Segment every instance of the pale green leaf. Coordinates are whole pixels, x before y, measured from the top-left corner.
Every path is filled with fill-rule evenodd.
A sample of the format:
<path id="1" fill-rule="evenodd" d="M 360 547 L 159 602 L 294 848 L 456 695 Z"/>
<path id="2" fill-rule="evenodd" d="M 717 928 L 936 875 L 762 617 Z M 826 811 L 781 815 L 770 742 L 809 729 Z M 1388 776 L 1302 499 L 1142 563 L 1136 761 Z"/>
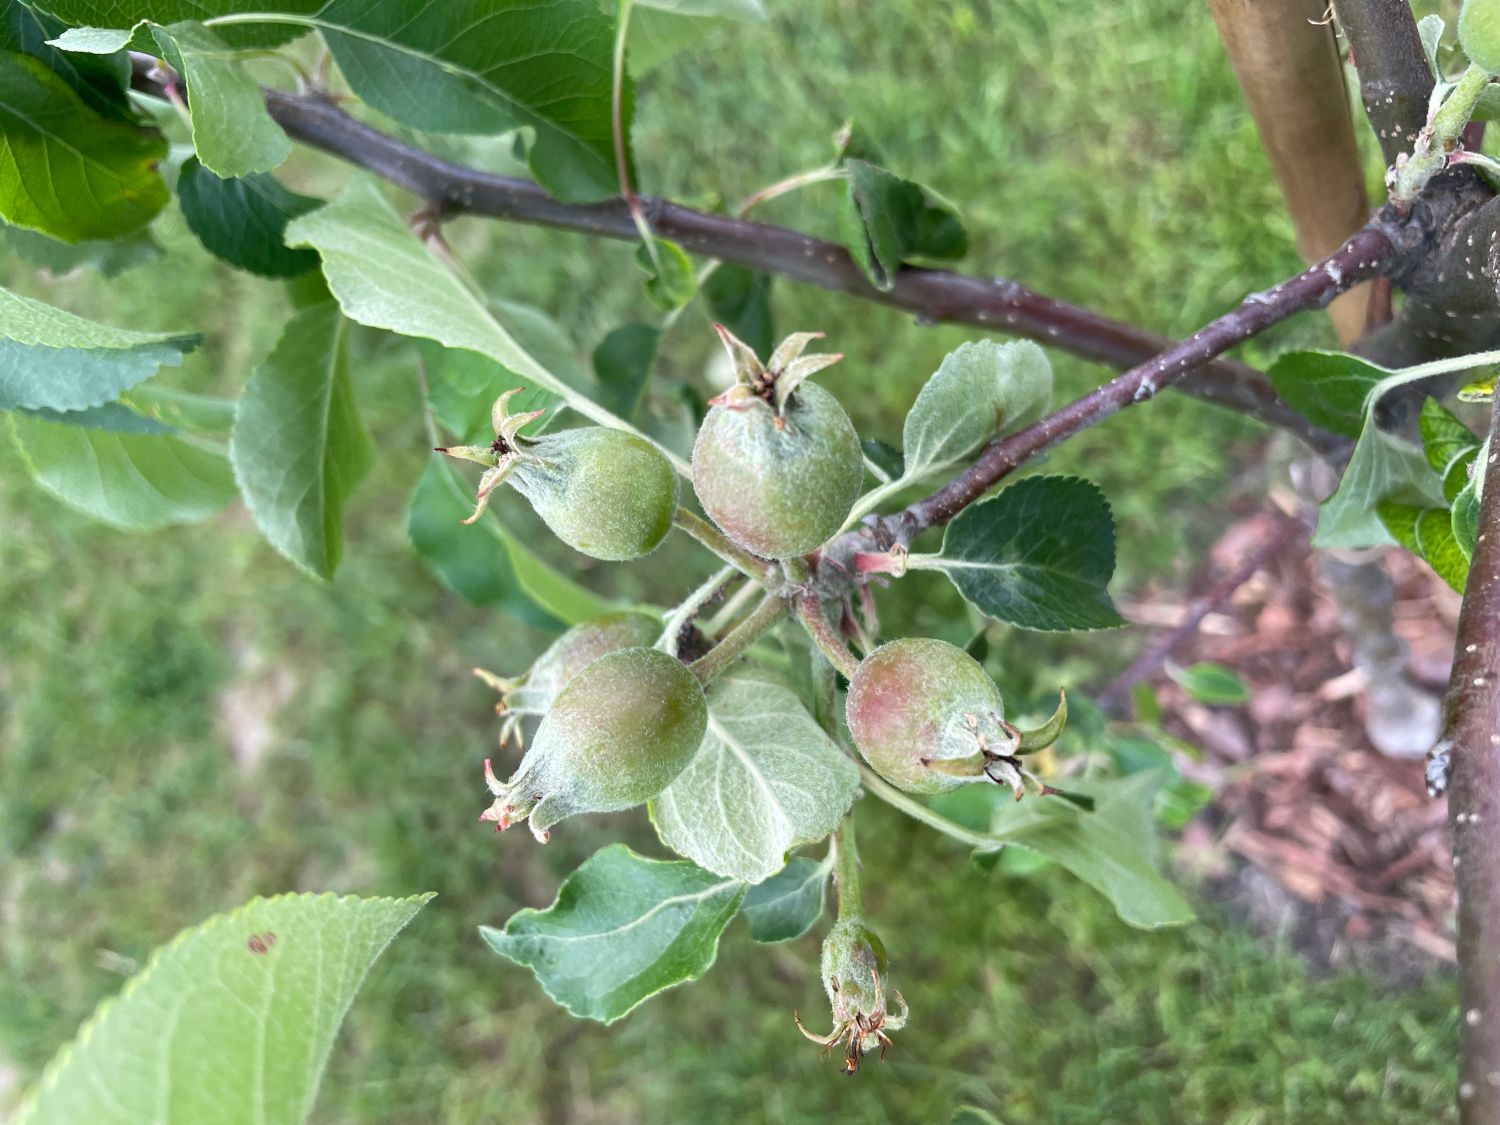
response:
<path id="1" fill-rule="evenodd" d="M 129 433 L 63 424 L 26 413 L 10 414 L 13 438 L 38 485 L 70 506 L 101 521 L 123 529 L 140 530 L 205 519 L 226 506 L 236 494 L 232 471 L 226 457 L 217 450 L 174 435 Z"/>
<path id="2" fill-rule="evenodd" d="M 953 467 L 995 435 L 1012 432 L 1038 419 L 1050 406 L 1053 383 L 1051 365 L 1041 347 L 1030 341 L 999 342 L 986 340 L 962 344 L 947 356 L 918 394 L 903 426 L 904 478 L 915 482 Z"/>
<path id="3" fill-rule="evenodd" d="M 0 216 L 8 222 L 70 243 L 88 239 L 110 239 L 136 232 L 154 217 L 168 200 L 167 187 L 155 168 L 167 155 L 167 141 L 157 132 L 121 120 L 105 118 L 84 102 L 68 83 L 36 58 L 0 51 Z"/>
<path id="4" fill-rule="evenodd" d="M 1153 803 L 1164 778 L 1160 771 L 1146 771 L 1115 780 L 1069 779 L 1068 788 L 1095 799 L 1095 810 L 1087 813 L 1060 799 L 1032 799 L 1000 807 L 994 817 L 990 831 L 1002 840 L 1036 851 L 1058 862 L 1109 899 L 1122 919 L 1134 927 L 1149 928 L 1183 924 L 1193 919 L 1193 912 L 1179 890 L 1159 873 Z"/>
<path id="5" fill-rule="evenodd" d="M 675 242 L 657 238 L 650 248 L 643 244 L 637 248 L 636 263 L 647 275 L 645 286 L 647 296 L 657 308 L 669 312 L 681 308 L 693 299 L 697 289 L 696 273 L 690 258 Z"/>
<path id="6" fill-rule="evenodd" d="M 1456 543 L 1466 560 L 1471 560 L 1478 533 L 1479 501 L 1475 485 L 1472 480 L 1455 498 L 1450 515 L 1450 520 Z"/>
<path id="7" fill-rule="evenodd" d="M 1391 498 L 1436 504 L 1441 503 L 1441 484 L 1429 468 L 1420 449 L 1379 427 L 1371 418 L 1366 425 L 1335 493 L 1321 507 L 1313 545 L 1322 548 L 1353 548 L 1385 545 L 1393 542 L 1375 510 L 1380 501 Z"/>
<path id="8" fill-rule="evenodd" d="M 549 996 L 575 1016 L 612 1024 L 650 996 L 674 985 L 700 977 L 714 962 L 720 934 L 739 908 L 746 891 L 743 883 L 711 874 L 685 861 L 667 862 L 643 858 L 619 843 L 600 849 L 564 881 L 552 906 L 545 910 L 524 910 L 512 916 L 503 929 L 480 927 L 481 935 L 496 953 L 531 970 Z"/>
<path id="9" fill-rule="evenodd" d="M 1459 41 L 1470 61 L 1492 73 L 1500 73 L 1500 0 L 1464 0 L 1458 23 L 1458 33 Z"/>
<path id="10" fill-rule="evenodd" d="M 1169 677 L 1181 687 L 1194 701 L 1213 706 L 1230 706 L 1246 703 L 1250 697 L 1249 690 L 1241 678 L 1233 669 L 1215 662 L 1199 662 L 1183 668 L 1168 660 L 1165 667 Z"/>
<path id="11" fill-rule="evenodd" d="M 748 890 L 742 908 L 753 939 L 764 944 L 787 941 L 803 936 L 816 924 L 824 911 L 826 891 L 832 864 L 829 859 L 819 861 L 804 857 L 795 857 L 779 872 Z"/>
<path id="12" fill-rule="evenodd" d="M 299 311 L 286 326 L 273 351 L 248 380 L 238 409 L 229 453 L 241 491 L 265 538 L 287 558 L 320 578 L 331 579 L 342 554 L 342 512 L 348 498 L 373 461 L 373 445 L 357 413 L 348 360 L 346 322 L 332 302 Z"/>
<path id="13" fill-rule="evenodd" d="M 137 1125 L 145 1122 L 228 1125 L 301 1122 L 309 1115 L 340 1024 L 372 963 L 431 895 L 402 899 L 287 895 L 269 899 L 259 898 L 183 932 L 153 954 L 146 967 L 94 1013 L 73 1043 L 56 1056 L 14 1121 L 15 1125 Z"/>
<path id="14" fill-rule="evenodd" d="M 554 330 L 542 331 L 535 309 L 498 303 L 491 309 L 433 257 L 385 199 L 370 178 L 359 175 L 340 196 L 318 210 L 297 218 L 286 229 L 288 245 L 313 247 L 320 253 L 329 286 L 347 316 L 356 322 L 479 352 L 517 375 L 517 385 L 540 387 L 558 395 L 590 419 L 620 427 L 621 423 L 568 385 L 567 378 L 559 373 L 561 344 Z M 566 360 L 574 369 L 579 366 L 570 354 Z"/>
<path id="15" fill-rule="evenodd" d="M 62 276 L 83 268 L 94 268 L 105 278 L 113 278 L 127 271 L 162 257 L 162 249 L 152 236 L 148 228 L 118 239 L 108 240 L 85 240 L 73 243 L 67 243 L 31 230 L 0 223 L 0 246 L 41 270 L 56 276 Z"/>
<path id="16" fill-rule="evenodd" d="M 80 27 L 67 29 L 48 43 L 62 51 L 73 53 L 107 55 L 126 49 L 135 34 L 134 28 L 113 28 Z"/>
<path id="17" fill-rule="evenodd" d="M 91 29 L 132 28 L 142 20 L 164 25 L 244 13 L 270 13 L 309 16 L 323 6 L 325 0 L 233 0 L 42 0 L 42 6 L 72 26 Z M 242 48 L 276 46 L 307 33 L 307 27 L 294 23 L 273 21 L 238 24 L 216 28 L 216 34 L 231 46 Z"/>
<path id="18" fill-rule="evenodd" d="M 0 409 L 45 408 L 61 411 L 80 410 L 115 400 L 125 390 L 152 377 L 162 366 L 175 366 L 198 344 L 200 337 L 126 330 L 83 318 L 42 302 L 0 288 Z"/>
<path id="19" fill-rule="evenodd" d="M 718 682 L 708 692 L 709 722 L 701 747 L 683 772 L 650 804 L 652 820 L 665 845 L 710 871 L 754 884 L 767 879 L 785 865 L 787 852 L 798 845 L 823 839 L 835 828 L 854 799 L 860 781 L 856 765 L 834 743 L 802 705 L 794 692 L 777 683 L 742 673 Z"/>
<path id="20" fill-rule="evenodd" d="M 911 555 L 911 567 L 941 570 L 976 608 L 987 615 L 1027 629 L 1050 631 L 1110 628 L 1124 623 L 1106 592 L 1115 564 L 1115 530 L 1109 504 L 1096 486 L 1080 477 L 1039 476 L 1027 478 L 1001 491 L 997 497 L 969 507 L 948 525 L 939 555 Z"/>

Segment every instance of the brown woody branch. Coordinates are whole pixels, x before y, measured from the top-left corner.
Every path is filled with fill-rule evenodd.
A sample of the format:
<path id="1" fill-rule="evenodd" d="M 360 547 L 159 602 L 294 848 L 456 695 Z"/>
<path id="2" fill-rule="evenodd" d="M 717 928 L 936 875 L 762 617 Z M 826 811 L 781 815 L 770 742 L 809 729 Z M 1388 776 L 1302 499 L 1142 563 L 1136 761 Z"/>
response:
<path id="1" fill-rule="evenodd" d="M 699 211 L 656 198 L 640 198 L 653 231 L 697 254 L 913 312 L 923 324 L 960 323 L 1029 338 L 1110 367 L 1127 368 L 1173 346 L 1169 338 L 1036 293 L 1006 278 L 980 278 L 942 270 L 903 267 L 890 290 L 876 290 L 842 247 L 786 228 Z M 530 181 L 491 174 L 441 159 L 352 118 L 326 97 L 266 90 L 268 111 L 291 137 L 372 172 L 420 197 L 439 216 L 474 214 L 626 241 L 638 240 L 638 232 L 623 199 L 583 205 L 559 202 Z M 1284 405 L 1261 373 L 1244 364 L 1221 359 L 1188 372 L 1179 389 L 1291 432 L 1323 452 L 1339 444 Z M 145 94 L 164 95 L 159 62 L 146 56 L 135 56 L 134 87 Z"/>
<path id="2" fill-rule="evenodd" d="M 1361 98 L 1367 115 L 1379 141 L 1387 165 L 1393 164 L 1400 153 L 1408 152 L 1426 120 L 1428 102 L 1433 86 L 1433 77 L 1427 64 L 1409 0 L 1333 0 L 1334 10 L 1350 46 L 1351 57 L 1359 74 Z"/>
<path id="3" fill-rule="evenodd" d="M 1458 899 L 1458 958 L 1463 1017 L 1460 1030 L 1459 1103 L 1461 1121 L 1469 1125 L 1490 1124 L 1500 1119 L 1500 945 L 1500 535 L 1480 533 L 1473 555 L 1458 628 L 1443 747 L 1451 754 L 1449 811 Z M 1492 531 L 1500 526 L 1500 464 L 1494 454 L 1475 470 L 1485 475 L 1479 527 Z M 1500 429 L 1500 401 L 1498 397 L 1492 410 L 1491 435 Z"/>

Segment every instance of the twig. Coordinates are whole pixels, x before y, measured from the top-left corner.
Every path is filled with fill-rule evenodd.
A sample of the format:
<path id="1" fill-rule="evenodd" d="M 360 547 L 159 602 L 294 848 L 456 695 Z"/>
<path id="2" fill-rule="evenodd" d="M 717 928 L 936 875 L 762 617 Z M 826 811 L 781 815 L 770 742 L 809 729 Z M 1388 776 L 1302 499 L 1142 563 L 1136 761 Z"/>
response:
<path id="1" fill-rule="evenodd" d="M 1500 535 L 1480 533 L 1473 554 L 1458 627 L 1443 744 L 1452 757 L 1449 811 L 1458 899 L 1458 960 L 1463 1017 L 1460 1030 L 1459 1109 L 1463 1125 L 1488 1125 L 1500 1119 L 1500 626 Z M 1480 529 L 1500 529 L 1500 452 L 1495 452 L 1483 467 L 1484 487 L 1479 520 Z M 1492 407 L 1491 445 L 1500 448 L 1500 399 Z"/>
<path id="2" fill-rule="evenodd" d="M 1250 552 L 1239 566 L 1193 602 L 1178 624 L 1151 644 L 1113 681 L 1096 698 L 1096 702 L 1106 713 L 1117 716 L 1123 714 L 1133 688 L 1156 671 L 1177 647 L 1196 632 L 1203 619 L 1230 598 L 1236 590 L 1251 578 L 1271 556 L 1306 531 L 1302 521 L 1280 518 L 1278 527 Z"/>
<path id="3" fill-rule="evenodd" d="M 1140 363 L 1172 346 L 1165 337 L 1044 296 L 1006 278 L 980 278 L 942 270 L 902 267 L 889 290 L 877 290 L 841 246 L 786 228 L 695 210 L 657 198 L 639 197 L 651 230 L 692 253 L 913 312 L 922 324 L 959 323 L 1031 339 L 1119 370 Z M 619 199 L 587 205 L 560 203 L 532 182 L 487 173 L 438 158 L 352 118 L 325 96 L 266 90 L 268 111 L 291 137 L 372 172 L 414 193 L 445 216 L 474 214 L 633 242 L 641 237 L 626 203 Z M 1338 443 L 1282 403 L 1261 373 L 1242 363 L 1217 359 L 1177 381 L 1183 391 L 1293 433 L 1322 451 Z M 132 54 L 134 89 L 153 96 L 165 96 L 155 59 Z"/>
<path id="4" fill-rule="evenodd" d="M 896 543 L 907 544 L 920 532 L 946 523 L 1022 463 L 1129 406 L 1147 401 L 1164 388 L 1180 380 L 1186 371 L 1301 311 L 1323 307 L 1337 294 L 1382 272 L 1397 254 L 1391 238 L 1375 223 L 1354 234 L 1336 253 L 1266 292 L 1250 294 L 1236 309 L 1216 320 L 1186 340 L 1019 432 L 990 444 L 976 462 L 943 487 L 896 514 L 877 521 L 874 537 L 881 550 Z M 870 535 L 868 527 L 850 535 Z"/>

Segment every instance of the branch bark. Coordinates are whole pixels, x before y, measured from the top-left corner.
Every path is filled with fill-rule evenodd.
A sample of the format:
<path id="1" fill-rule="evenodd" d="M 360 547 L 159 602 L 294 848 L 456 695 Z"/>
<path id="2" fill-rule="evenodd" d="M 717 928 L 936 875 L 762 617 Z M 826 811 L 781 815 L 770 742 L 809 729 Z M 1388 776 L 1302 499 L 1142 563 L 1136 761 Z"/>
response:
<path id="1" fill-rule="evenodd" d="M 1397 256 L 1397 246 L 1382 223 L 1373 223 L 1359 231 L 1329 258 L 1263 293 L 1252 293 L 1236 308 L 1187 339 L 1021 431 L 991 443 L 974 464 L 934 493 L 854 534 L 872 534 L 880 550 L 907 543 L 923 531 L 946 523 L 1022 463 L 1127 407 L 1149 400 L 1163 389 L 1181 380 L 1186 371 L 1301 311 L 1324 307 L 1333 297 L 1356 284 L 1385 272 Z"/>
<path id="2" fill-rule="evenodd" d="M 1434 79 L 1427 65 L 1409 0 L 1333 0 L 1334 11 L 1350 45 L 1351 57 L 1359 74 L 1361 95 L 1365 111 L 1375 131 L 1387 165 L 1393 164 L 1399 154 L 1410 150 L 1417 134 L 1425 123 L 1428 103 Z"/>
<path id="3" fill-rule="evenodd" d="M 1449 805 L 1458 900 L 1458 949 L 1461 1003 L 1459 1112 L 1464 1125 L 1488 1125 L 1500 1119 L 1500 626 L 1500 535 L 1486 533 L 1478 536 L 1459 620 L 1445 734 L 1452 760 Z M 1479 527 L 1493 530 L 1500 526 L 1500 461 L 1494 453 L 1483 467 L 1484 485 Z M 1492 408 L 1491 443 L 1500 450 L 1500 400 Z"/>
<path id="4" fill-rule="evenodd" d="M 1009 279 L 975 277 L 942 270 L 903 267 L 890 291 L 875 290 L 842 247 L 783 227 L 697 211 L 659 198 L 640 198 L 653 231 L 695 253 L 836 292 L 911 311 L 923 324 L 960 323 L 1028 338 L 1119 370 L 1140 363 L 1172 346 L 1169 338 L 1036 293 Z M 295 139 L 365 169 L 419 196 L 439 217 L 472 214 L 633 242 L 640 237 L 623 199 L 588 205 L 562 204 L 528 181 L 491 174 L 443 160 L 352 118 L 325 97 L 265 91 L 270 115 Z M 1338 442 L 1282 404 L 1262 373 L 1242 363 L 1220 359 L 1187 373 L 1178 386 L 1185 392 L 1294 434 L 1320 452 L 1337 447 Z M 133 55 L 133 88 L 148 95 L 165 97 L 157 60 Z"/>

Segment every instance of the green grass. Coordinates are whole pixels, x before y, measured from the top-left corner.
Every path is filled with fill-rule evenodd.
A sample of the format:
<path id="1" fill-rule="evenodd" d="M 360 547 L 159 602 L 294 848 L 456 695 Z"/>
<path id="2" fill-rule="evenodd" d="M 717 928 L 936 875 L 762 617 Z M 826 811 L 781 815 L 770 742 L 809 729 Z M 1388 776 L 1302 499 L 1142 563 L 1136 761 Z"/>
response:
<path id="1" fill-rule="evenodd" d="M 255 894 L 314 888 L 373 894 L 441 893 L 377 966 L 340 1041 L 317 1115 L 324 1122 L 939 1121 L 966 1100 L 1016 1122 L 1425 1122 L 1445 1119 L 1453 1091 L 1454 987 L 1443 977 L 1398 996 L 1357 975 L 1316 980 L 1215 917 L 1178 933 L 1129 931 L 1094 894 L 1050 870 L 1029 878 L 980 873 L 944 841 L 880 808 L 861 816 L 868 902 L 914 1015 L 890 1060 L 847 1082 L 794 1030 L 791 1011 L 822 1019 L 816 939 L 757 948 L 735 923 L 707 980 L 659 997 L 612 1029 L 570 1021 L 520 970 L 489 955 L 473 928 L 551 899 L 559 879 L 608 839 L 658 851 L 639 813 L 567 823 L 547 848 L 481 830 L 477 762 L 491 746 L 490 699 L 468 668 L 520 669 L 546 637 L 446 594 L 404 545 L 404 500 L 422 468 L 422 432 L 409 348 L 360 334 L 359 393 L 382 453 L 351 505 L 347 558 L 335 583 L 320 587 L 273 554 L 238 507 L 209 525 L 134 538 L 90 524 L 35 491 L 8 444 L 0 449 L 0 1058 L 29 1076 L 148 952 L 179 929 Z M 876 138 L 892 168 L 928 183 L 959 205 L 973 237 L 966 270 L 1009 275 L 1040 289 L 1178 335 L 1297 267 L 1289 227 L 1203 6 L 1144 0 L 1099 5 L 774 1 L 771 24 L 717 35 L 642 83 L 638 151 L 644 189 L 708 203 L 826 160 L 829 134 L 852 115 Z M 1167 396 L 1088 433 L 1050 458 L 1049 470 L 1087 473 L 1107 490 L 1120 523 L 1120 587 L 1183 579 L 1226 519 L 1225 498 L 1260 486 L 1238 463 L 1258 438 L 1250 424 L 1192 401 Z M 171 215 L 161 224 L 171 257 L 115 283 L 4 270 L 6 282 L 102 320 L 210 333 L 177 384 L 231 392 L 271 345 L 288 306 L 277 287 L 216 268 Z M 466 219 L 452 233 L 488 287 L 553 311 L 584 348 L 622 321 L 650 317 L 628 247 Z M 849 359 L 827 377 L 866 434 L 893 439 L 914 389 L 967 331 L 918 328 L 904 315 L 777 283 L 779 328 L 822 328 Z M 997 630 L 995 666 L 1018 691 L 1084 683 L 1128 659 L 1139 641 L 1126 633 L 1054 638 Z M 705 561 L 676 549 L 641 566 L 609 569 L 553 554 L 602 591 L 671 600 L 707 570 Z M 911 598 L 881 597 L 888 629 L 963 638 L 971 624 L 953 593 L 926 576 L 906 579 Z M 715 343 L 696 308 L 673 329 L 660 375 L 699 386 Z M 831 187 L 775 203 L 767 218 L 831 233 Z M 273 737 L 258 765 L 235 762 L 235 734 L 264 721 Z M 1072 397 L 1108 373 L 1057 355 L 1060 394 Z M 300 156 L 291 179 L 327 190 L 344 174 L 331 162 Z M 1318 320 L 1290 324 L 1259 350 L 1329 340 Z"/>

